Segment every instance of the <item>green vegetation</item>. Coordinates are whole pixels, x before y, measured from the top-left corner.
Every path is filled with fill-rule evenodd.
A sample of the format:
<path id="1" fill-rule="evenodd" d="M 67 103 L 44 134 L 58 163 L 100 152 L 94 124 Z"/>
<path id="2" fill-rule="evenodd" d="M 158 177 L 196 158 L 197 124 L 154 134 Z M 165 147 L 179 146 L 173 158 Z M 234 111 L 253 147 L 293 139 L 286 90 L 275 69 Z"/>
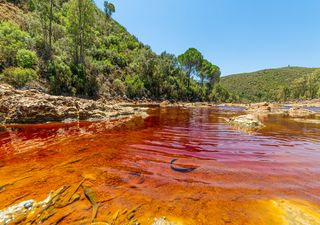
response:
<path id="1" fill-rule="evenodd" d="M 5 69 L 0 77 L 2 79 L 8 83 L 16 87 L 22 87 L 29 82 L 33 81 L 38 79 L 38 76 L 35 70 L 30 68 L 20 68 L 10 67 Z"/>
<path id="2" fill-rule="evenodd" d="M 242 98 L 251 101 L 282 101 L 311 99 L 316 98 L 320 98 L 320 70 L 313 68 L 291 67 L 286 67 L 284 68 L 264 70 L 251 73 L 246 73 L 228 76 L 221 78 L 221 85 L 227 89 L 231 90 Z"/>
<path id="3" fill-rule="evenodd" d="M 44 87 L 49 87 L 48 91 L 53 94 L 74 95 L 93 97 L 104 96 L 113 96 L 128 97 L 134 99 L 139 98 L 200 101 L 232 101 L 238 98 L 219 85 L 220 75 L 219 67 L 206 60 L 198 50 L 191 48 L 178 57 L 165 52 L 159 55 L 155 54 L 150 47 L 141 43 L 124 28 L 111 18 L 117 7 L 110 2 L 104 1 L 104 11 L 99 10 L 92 0 L 28 0 L 22 1 L 6 0 L 0 7 L 16 8 L 16 17 L 12 14 L 4 16 L 0 15 L 0 79 L 20 88 L 32 81 L 41 83 Z"/>

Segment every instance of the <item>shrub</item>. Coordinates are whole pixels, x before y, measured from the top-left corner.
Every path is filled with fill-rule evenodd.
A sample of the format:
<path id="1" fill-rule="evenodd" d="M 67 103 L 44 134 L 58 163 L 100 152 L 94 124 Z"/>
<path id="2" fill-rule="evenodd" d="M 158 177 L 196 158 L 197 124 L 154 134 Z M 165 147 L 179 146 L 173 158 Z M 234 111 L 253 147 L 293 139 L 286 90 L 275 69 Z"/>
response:
<path id="1" fill-rule="evenodd" d="M 226 102 L 230 100 L 230 96 L 231 97 L 229 92 L 219 84 L 215 86 L 211 93 L 209 97 L 211 101 L 216 102 Z"/>
<path id="2" fill-rule="evenodd" d="M 51 91 L 55 94 L 72 94 L 72 95 L 76 94 L 76 90 L 73 86 L 73 79 L 72 72 L 70 68 L 67 64 L 64 63 L 64 61 L 57 57 L 50 63 L 49 67 L 50 77 L 49 76 L 50 81 L 50 85 Z"/>
<path id="3" fill-rule="evenodd" d="M 113 86 L 113 88 L 118 95 L 123 95 L 125 93 L 126 89 L 126 87 L 124 83 L 119 79 L 115 79 L 112 84 Z"/>
<path id="4" fill-rule="evenodd" d="M 125 81 L 127 88 L 127 93 L 128 97 L 132 98 L 137 97 L 141 97 L 144 95 L 145 91 L 144 83 L 141 80 L 138 75 L 134 75 L 136 76 L 127 76 Z"/>
<path id="5" fill-rule="evenodd" d="M 6 67 L 8 67 L 15 66 L 16 60 L 16 54 L 19 49 L 24 48 L 31 44 L 30 41 L 30 36 L 25 32 L 21 31 L 19 27 L 15 24 L 7 22 L 0 22 L 0 70 Z"/>
<path id="6" fill-rule="evenodd" d="M 33 69 L 29 68 L 11 67 L 10 68 L 6 68 L 3 72 L 2 77 L 4 80 L 5 81 L 14 86 L 18 88 L 19 88 L 23 87 L 26 83 L 30 81 L 37 80 L 38 78 L 37 72 Z"/>
<path id="7" fill-rule="evenodd" d="M 32 51 L 25 49 L 20 49 L 22 50 L 18 50 L 16 57 L 17 63 L 19 67 L 28 68 L 35 68 L 33 67 L 37 64 L 38 60 L 36 53 L 33 51 Z"/>

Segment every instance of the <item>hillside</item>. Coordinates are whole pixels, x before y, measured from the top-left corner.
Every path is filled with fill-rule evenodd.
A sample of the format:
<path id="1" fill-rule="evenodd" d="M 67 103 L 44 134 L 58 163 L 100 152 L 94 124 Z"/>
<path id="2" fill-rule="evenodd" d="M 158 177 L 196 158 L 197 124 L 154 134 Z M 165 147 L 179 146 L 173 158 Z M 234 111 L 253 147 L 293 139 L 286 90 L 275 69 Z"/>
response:
<path id="1" fill-rule="evenodd" d="M 312 88 L 317 90 L 315 91 L 317 95 L 320 89 L 319 80 L 320 76 L 316 68 L 291 67 L 283 67 L 285 68 L 269 69 L 248 73 L 236 74 L 222 77 L 221 81 L 221 85 L 243 98 L 252 101 L 276 101 L 314 98 L 315 96 L 311 96 L 309 92 L 314 91 L 308 89 L 312 81 L 310 80 L 315 80 L 314 85 L 318 85 Z"/>
<path id="2" fill-rule="evenodd" d="M 93 0 L 52 0 L 48 1 L 38 0 L 9 0 L 0 2 L 0 82 L 8 83 L 19 89 L 36 88 L 48 93 L 58 95 L 72 95 L 90 97 L 118 97 L 135 99 L 139 98 L 199 101 L 233 101 L 237 97 L 230 94 L 218 84 L 220 77 L 220 68 L 207 60 L 203 56 L 197 49 L 191 48 L 179 57 L 165 52 L 159 55 L 155 54 L 149 46 L 145 45 L 112 18 L 116 6 L 107 2 L 104 11 L 98 9 Z"/>

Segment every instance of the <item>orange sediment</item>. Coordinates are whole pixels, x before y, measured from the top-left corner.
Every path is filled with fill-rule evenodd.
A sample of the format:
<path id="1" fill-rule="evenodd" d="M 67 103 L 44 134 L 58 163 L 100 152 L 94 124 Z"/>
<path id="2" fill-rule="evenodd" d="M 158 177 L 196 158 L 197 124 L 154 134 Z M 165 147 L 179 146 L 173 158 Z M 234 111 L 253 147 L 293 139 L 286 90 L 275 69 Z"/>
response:
<path id="1" fill-rule="evenodd" d="M 78 124 L 68 124 L 54 123 L 38 125 L 16 125 L 3 128 L 0 134 L 0 210 L 30 199 L 40 202 L 46 199 L 51 191 L 55 191 L 64 186 L 69 187 L 56 202 L 57 207 L 46 212 L 44 224 L 75 224 L 136 224 L 154 224 L 156 219 L 163 218 L 176 224 L 292 224 L 320 224 L 320 181 L 320 128 L 318 124 L 302 123 L 277 115 L 260 118 L 266 126 L 260 130 L 250 134 L 236 130 L 226 124 L 221 117 L 225 116 L 224 109 L 212 107 L 198 109 L 166 108 L 150 110 L 150 117 L 145 119 L 139 118 L 111 123 L 97 122 L 82 122 Z M 197 168 L 189 173 L 179 173 L 170 167 L 171 159 L 178 159 L 174 165 L 179 168 Z M 88 188 L 87 193 L 95 196 L 96 208 L 85 193 L 84 188 Z"/>

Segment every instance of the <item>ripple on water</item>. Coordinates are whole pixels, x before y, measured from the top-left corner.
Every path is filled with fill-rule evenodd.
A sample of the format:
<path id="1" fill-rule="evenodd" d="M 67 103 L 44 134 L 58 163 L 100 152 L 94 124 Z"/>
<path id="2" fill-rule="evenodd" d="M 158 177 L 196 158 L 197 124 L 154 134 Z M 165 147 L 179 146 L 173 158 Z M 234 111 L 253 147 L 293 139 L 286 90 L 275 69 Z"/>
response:
<path id="1" fill-rule="evenodd" d="M 248 134 L 235 130 L 218 118 L 230 115 L 224 114 L 224 110 L 232 110 L 235 114 L 241 113 L 239 108 L 212 108 L 191 109 L 173 108 L 152 110 L 149 117 L 144 120 L 133 120 L 129 126 L 123 126 L 110 130 L 106 124 L 100 123 L 24 125 L 0 131 L 0 187 L 6 187 L 7 195 L 18 198 L 21 193 L 37 197 L 33 192 L 37 190 L 39 195 L 44 196 L 66 183 L 77 183 L 85 173 L 89 180 L 86 185 L 93 186 L 98 195 L 111 200 L 101 204 L 102 210 L 111 210 L 109 214 L 115 213 L 110 207 L 132 208 L 137 205 L 144 204 L 141 217 L 148 215 L 174 215 L 193 219 L 201 224 L 210 224 L 207 218 L 218 217 L 231 210 L 235 214 L 230 216 L 230 222 L 240 221 L 245 222 L 247 217 L 253 219 L 252 209 L 256 208 L 260 200 L 283 198 L 303 199 L 319 204 L 320 186 L 320 131 L 319 127 L 297 123 L 287 118 L 282 118 L 277 115 L 264 118 L 265 128 L 255 134 Z M 178 168 L 196 168 L 187 174 L 173 170 L 169 163 L 175 158 L 174 166 Z M 13 201 L 0 193 L 0 208 Z M 20 181 L 18 177 L 32 176 Z M 191 216 L 184 211 L 194 212 Z M 152 207 L 147 206 L 152 202 Z M 262 215 L 265 210 L 261 209 Z"/>

